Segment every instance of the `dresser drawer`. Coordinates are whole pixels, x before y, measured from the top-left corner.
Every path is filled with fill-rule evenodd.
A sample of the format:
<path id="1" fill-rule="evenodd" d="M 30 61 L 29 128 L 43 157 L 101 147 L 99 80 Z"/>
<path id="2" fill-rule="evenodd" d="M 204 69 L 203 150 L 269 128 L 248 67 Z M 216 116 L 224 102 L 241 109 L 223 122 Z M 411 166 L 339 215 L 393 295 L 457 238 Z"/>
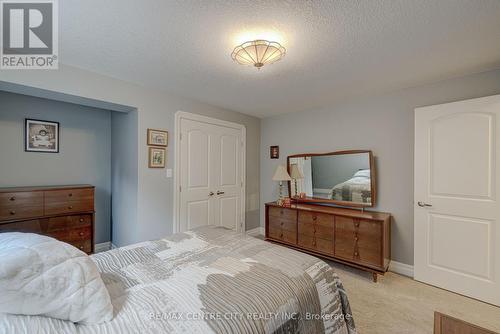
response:
<path id="1" fill-rule="evenodd" d="M 291 220 L 295 221 L 297 218 L 297 211 L 292 209 L 281 207 L 269 207 L 269 216 L 283 219 L 287 220 Z"/>
<path id="2" fill-rule="evenodd" d="M 285 217 L 281 217 L 269 216 L 269 226 L 272 228 L 277 229 L 281 229 L 293 232 L 297 232 L 297 223 L 295 219 L 288 219 Z"/>
<path id="3" fill-rule="evenodd" d="M 70 244 L 84 252 L 88 254 L 90 254 L 92 251 L 92 247 L 91 242 L 90 240 L 86 240 L 84 241 L 75 241 L 67 242 Z"/>
<path id="4" fill-rule="evenodd" d="M 288 231 L 286 230 L 269 227 L 269 237 L 273 239 L 285 242 L 291 244 L 296 244 L 296 233 L 294 232 Z"/>
<path id="5" fill-rule="evenodd" d="M 62 230 L 53 231 L 46 234 L 61 241 L 68 242 L 73 242 L 91 240 L 92 236 L 92 232 L 91 227 L 84 227 L 80 228 L 73 228 Z"/>
<path id="6" fill-rule="evenodd" d="M 298 226 L 299 234 L 307 235 L 307 236 L 320 238 L 328 240 L 333 240 L 334 234 L 334 216 L 326 214 L 310 212 L 299 211 L 298 222 Z"/>
<path id="7" fill-rule="evenodd" d="M 92 215 L 74 215 L 72 216 L 53 217 L 48 219 L 47 232 L 49 232 L 71 228 L 90 227 L 92 222 Z"/>
<path id="8" fill-rule="evenodd" d="M 335 230 L 335 256 L 351 261 L 357 262 L 374 267 L 380 267 L 383 265 L 382 244 L 382 223 L 375 221 L 356 220 L 351 218 L 341 217 L 336 217 Z"/>
<path id="9" fill-rule="evenodd" d="M 334 254 L 333 240 L 328 240 L 320 238 L 315 238 L 308 235 L 298 234 L 298 245 L 305 248 L 325 254 L 332 255 Z"/>
<path id="10" fill-rule="evenodd" d="M 10 223 L 6 223 L 0 224 L 0 233 L 3 232 L 16 232 L 35 233 L 40 234 L 42 233 L 42 229 L 39 220 L 27 220 L 29 221 L 14 222 Z"/>
<path id="11" fill-rule="evenodd" d="M 13 192 L 11 193 L 0 193 L 0 221 L 13 220 L 43 216 L 43 192 Z"/>
<path id="12" fill-rule="evenodd" d="M 90 188 L 83 189 L 73 189 L 63 190 L 45 191 L 45 215 L 64 214 L 69 214 L 77 212 L 89 212 L 94 210 L 94 189 Z"/>

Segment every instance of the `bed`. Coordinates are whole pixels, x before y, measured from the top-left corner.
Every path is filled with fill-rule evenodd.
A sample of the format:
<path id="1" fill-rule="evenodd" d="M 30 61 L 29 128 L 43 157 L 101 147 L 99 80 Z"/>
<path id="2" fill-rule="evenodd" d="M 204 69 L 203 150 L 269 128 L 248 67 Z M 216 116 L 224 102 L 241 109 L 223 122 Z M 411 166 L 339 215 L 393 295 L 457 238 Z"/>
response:
<path id="1" fill-rule="evenodd" d="M 206 226 L 184 233 L 175 234 L 167 238 L 135 244 L 90 256 L 98 267 L 111 299 L 114 315 L 111 321 L 100 324 L 84 325 L 46 317 L 0 314 L 0 333 L 277 333 L 356 333 L 347 296 L 338 277 L 328 264 L 312 256 L 219 227 Z"/>
<path id="2" fill-rule="evenodd" d="M 356 172 L 353 177 L 346 181 L 338 184 L 333 187 L 330 192 L 329 197 L 331 199 L 341 201 L 351 201 L 361 203 L 371 203 L 371 184 L 370 169 L 364 169 Z"/>

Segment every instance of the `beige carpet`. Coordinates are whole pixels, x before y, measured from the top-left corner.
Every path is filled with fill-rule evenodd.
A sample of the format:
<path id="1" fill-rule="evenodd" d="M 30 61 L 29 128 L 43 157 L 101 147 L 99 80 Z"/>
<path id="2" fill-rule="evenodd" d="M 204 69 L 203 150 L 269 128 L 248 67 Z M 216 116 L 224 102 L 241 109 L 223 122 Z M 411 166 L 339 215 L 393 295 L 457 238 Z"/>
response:
<path id="1" fill-rule="evenodd" d="M 500 333 L 500 308 L 418 282 L 406 277 L 389 272 L 384 276 L 379 276 L 379 283 L 373 283 L 370 274 L 332 262 L 330 262 L 341 278 L 347 291 L 357 329 L 361 334 L 370 333 L 433 333 L 433 314 L 435 310 Z"/>

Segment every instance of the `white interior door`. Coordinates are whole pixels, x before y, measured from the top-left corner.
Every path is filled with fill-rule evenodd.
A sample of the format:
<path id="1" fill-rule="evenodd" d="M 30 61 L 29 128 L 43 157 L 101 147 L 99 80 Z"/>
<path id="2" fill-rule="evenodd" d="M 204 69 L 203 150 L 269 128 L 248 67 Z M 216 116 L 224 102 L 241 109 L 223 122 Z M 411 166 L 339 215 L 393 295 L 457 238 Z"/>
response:
<path id="1" fill-rule="evenodd" d="M 244 128 L 228 126 L 224 122 L 196 115 L 195 119 L 187 118 L 180 118 L 180 136 L 178 171 L 180 183 L 178 196 L 179 222 L 179 231 L 185 231 L 199 226 L 208 225 L 223 226 L 240 231 L 244 226 Z"/>
<path id="2" fill-rule="evenodd" d="M 415 109 L 415 206 L 414 210 L 415 244 L 414 271 L 415 279 L 424 282 L 500 306 L 500 230 L 498 221 L 500 212 L 500 206 L 498 201 L 500 168 L 498 149 L 499 135 L 500 95 Z"/>

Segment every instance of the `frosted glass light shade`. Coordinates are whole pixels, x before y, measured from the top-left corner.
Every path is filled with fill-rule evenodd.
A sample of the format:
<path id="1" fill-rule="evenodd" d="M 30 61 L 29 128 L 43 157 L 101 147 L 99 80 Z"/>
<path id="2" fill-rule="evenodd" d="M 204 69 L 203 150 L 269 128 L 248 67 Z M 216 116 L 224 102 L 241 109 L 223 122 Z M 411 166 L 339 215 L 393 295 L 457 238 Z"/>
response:
<path id="1" fill-rule="evenodd" d="M 291 172 L 290 174 L 292 179 L 303 179 L 304 177 L 303 173 L 300 171 L 297 165 L 298 164 L 292 164 L 291 167 Z"/>
<path id="2" fill-rule="evenodd" d="M 272 179 L 274 181 L 291 181 L 291 178 L 286 169 L 283 165 L 278 165 L 277 169 L 276 170 Z"/>
<path id="3" fill-rule="evenodd" d="M 231 56 L 233 60 L 242 65 L 252 65 L 259 68 L 267 64 L 273 63 L 281 59 L 286 54 L 286 49 L 282 46 L 279 43 L 265 40 L 255 40 L 253 41 L 245 42 L 234 49 Z"/>

